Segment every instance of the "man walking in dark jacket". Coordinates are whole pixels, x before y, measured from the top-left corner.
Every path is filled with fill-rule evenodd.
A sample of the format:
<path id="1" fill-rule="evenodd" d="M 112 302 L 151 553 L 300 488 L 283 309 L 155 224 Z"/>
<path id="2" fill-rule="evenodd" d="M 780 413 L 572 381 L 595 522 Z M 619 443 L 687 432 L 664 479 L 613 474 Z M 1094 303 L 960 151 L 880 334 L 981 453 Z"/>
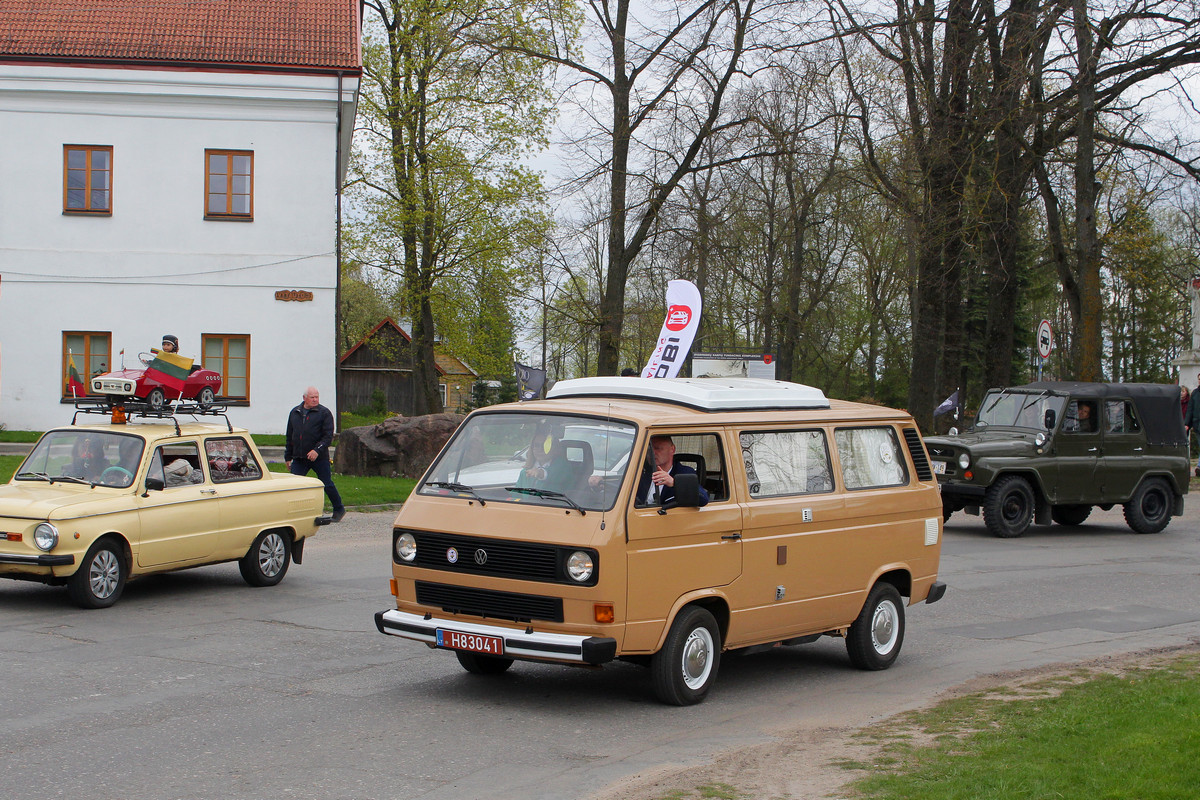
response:
<path id="1" fill-rule="evenodd" d="M 345 509 L 340 496 L 332 480 L 330 459 L 328 449 L 334 434 L 334 421 L 331 411 L 319 403 L 319 391 L 311 386 L 305 390 L 302 403 L 290 411 L 286 430 L 285 461 L 291 473 L 297 475 L 307 475 L 311 468 L 324 485 L 325 492 L 331 502 L 333 511 L 332 520 L 337 523 L 345 516 Z"/>
<path id="2" fill-rule="evenodd" d="M 1190 445 L 1191 434 L 1194 431 L 1200 432 L 1200 373 L 1197 376 L 1197 387 L 1192 392 L 1184 422 Z M 1200 458 L 1198 458 L 1195 475 L 1200 477 Z"/>

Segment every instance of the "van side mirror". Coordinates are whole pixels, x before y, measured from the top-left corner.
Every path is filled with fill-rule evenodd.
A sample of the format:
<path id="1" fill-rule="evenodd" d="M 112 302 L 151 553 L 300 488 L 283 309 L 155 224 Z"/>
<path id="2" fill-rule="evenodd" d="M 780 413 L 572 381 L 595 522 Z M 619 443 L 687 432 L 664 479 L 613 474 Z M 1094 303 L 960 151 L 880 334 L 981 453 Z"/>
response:
<path id="1" fill-rule="evenodd" d="M 147 476 L 146 481 L 146 487 L 147 491 L 161 491 L 165 489 L 165 482 L 160 478 Z"/>
<path id="2" fill-rule="evenodd" d="M 676 507 L 687 507 L 696 508 L 700 507 L 699 476 L 693 473 L 681 473 L 674 476 L 674 498 L 664 504 L 659 510 L 660 515 L 669 508 Z"/>
<path id="3" fill-rule="evenodd" d="M 1044 416 L 1044 427 L 1048 430 L 1053 430 L 1056 423 L 1056 413 L 1054 409 L 1046 409 Z"/>

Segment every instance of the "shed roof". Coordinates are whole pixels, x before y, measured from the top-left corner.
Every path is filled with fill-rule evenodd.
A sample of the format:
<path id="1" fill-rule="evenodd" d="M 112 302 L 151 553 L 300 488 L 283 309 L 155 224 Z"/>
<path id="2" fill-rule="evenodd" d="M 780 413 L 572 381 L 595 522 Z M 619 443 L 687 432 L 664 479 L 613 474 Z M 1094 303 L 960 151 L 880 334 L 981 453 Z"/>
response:
<path id="1" fill-rule="evenodd" d="M 30 60 L 56 63 L 190 65 L 307 71 L 358 71 L 361 67 L 357 0 L 5 0 L 0 6 L 0 61 Z"/>

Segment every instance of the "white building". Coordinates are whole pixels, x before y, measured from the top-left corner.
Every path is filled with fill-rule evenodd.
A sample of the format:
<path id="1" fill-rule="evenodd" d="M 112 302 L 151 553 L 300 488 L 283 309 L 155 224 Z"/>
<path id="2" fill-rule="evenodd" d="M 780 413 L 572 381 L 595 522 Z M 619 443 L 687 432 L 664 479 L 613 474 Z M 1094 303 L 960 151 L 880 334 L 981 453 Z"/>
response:
<path id="1" fill-rule="evenodd" d="M 234 422 L 262 433 L 282 432 L 288 412 L 310 383 L 322 390 L 322 403 L 335 409 L 338 188 L 347 166 L 361 66 L 357 0 L 206 0 L 202 3 L 143 0 L 28 0 L 0 11 L 0 201 L 0 422 L 10 429 L 42 430 L 69 420 L 68 362 L 72 360 L 83 378 L 115 368 L 140 366 L 136 357 L 170 333 L 180 338 L 180 352 L 225 376 L 221 394 L 232 399 Z"/>

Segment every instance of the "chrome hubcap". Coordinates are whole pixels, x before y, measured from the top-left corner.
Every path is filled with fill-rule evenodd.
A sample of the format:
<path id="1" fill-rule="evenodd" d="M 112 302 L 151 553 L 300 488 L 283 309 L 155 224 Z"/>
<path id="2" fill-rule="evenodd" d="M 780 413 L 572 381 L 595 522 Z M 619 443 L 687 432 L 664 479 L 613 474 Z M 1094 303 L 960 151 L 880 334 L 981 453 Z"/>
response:
<path id="1" fill-rule="evenodd" d="M 888 654 L 895 644 L 899 629 L 898 620 L 898 612 L 891 601 L 885 601 L 876 608 L 873 617 L 871 629 L 872 643 L 876 652 L 882 655 Z"/>
<path id="2" fill-rule="evenodd" d="M 285 555 L 285 546 L 282 538 L 277 534 L 270 534 L 262 540 L 258 553 L 258 557 L 260 569 L 265 576 L 272 577 L 279 573 L 283 566 Z"/>
<path id="3" fill-rule="evenodd" d="M 114 593 L 118 584 L 120 568 L 116 554 L 109 550 L 101 550 L 92 561 L 88 574 L 90 587 L 94 596 L 99 599 L 106 599 Z"/>
<path id="4" fill-rule="evenodd" d="M 703 686 L 707 679 L 711 669 L 712 655 L 714 648 L 714 643 L 709 631 L 705 628 L 697 628 L 690 633 L 683 647 L 682 664 L 684 682 L 690 689 L 697 689 Z"/>

